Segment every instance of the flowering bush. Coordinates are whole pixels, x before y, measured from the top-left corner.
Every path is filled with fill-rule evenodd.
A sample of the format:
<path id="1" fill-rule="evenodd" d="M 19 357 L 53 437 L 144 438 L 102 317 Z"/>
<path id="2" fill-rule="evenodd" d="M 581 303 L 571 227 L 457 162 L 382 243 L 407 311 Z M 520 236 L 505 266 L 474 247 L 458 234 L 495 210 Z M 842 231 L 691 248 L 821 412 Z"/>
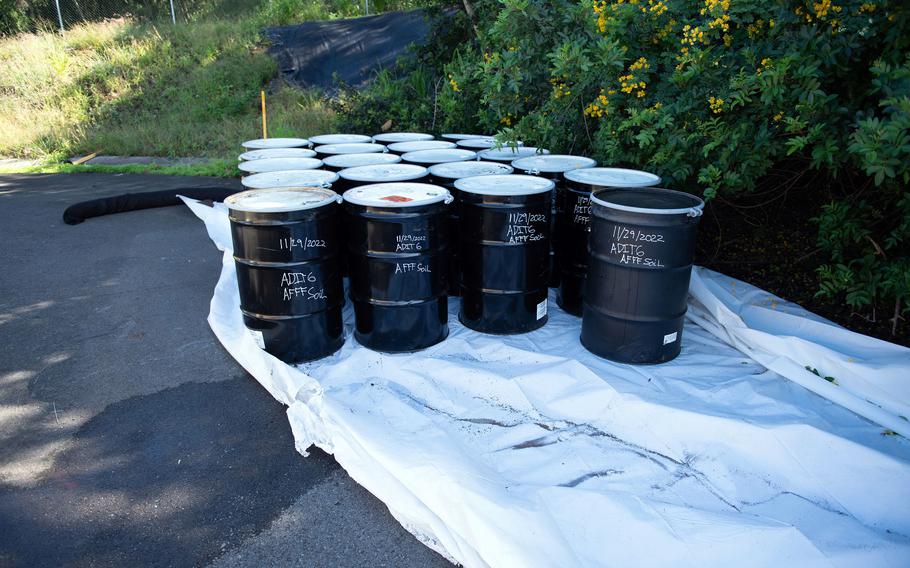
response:
<path id="1" fill-rule="evenodd" d="M 474 1 L 476 34 L 465 25 L 469 38 L 437 62 L 437 86 L 431 106 L 435 130 L 499 131 L 502 136 L 560 151 L 591 155 L 603 163 L 644 168 L 660 174 L 668 185 L 712 197 L 750 192 L 768 171 L 785 160 L 825 172 L 831 180 L 841 180 L 846 169 L 870 176 L 870 182 L 829 191 L 837 199 L 818 214 L 819 246 L 830 255 L 831 263 L 820 270 L 821 294 L 845 298 L 857 309 L 889 298 L 900 312 L 910 309 L 908 162 L 910 158 L 910 58 L 908 54 L 910 10 L 904 1 L 865 2 L 841 0 L 479 0 Z M 407 117 L 410 125 L 429 127 L 428 114 Z"/>

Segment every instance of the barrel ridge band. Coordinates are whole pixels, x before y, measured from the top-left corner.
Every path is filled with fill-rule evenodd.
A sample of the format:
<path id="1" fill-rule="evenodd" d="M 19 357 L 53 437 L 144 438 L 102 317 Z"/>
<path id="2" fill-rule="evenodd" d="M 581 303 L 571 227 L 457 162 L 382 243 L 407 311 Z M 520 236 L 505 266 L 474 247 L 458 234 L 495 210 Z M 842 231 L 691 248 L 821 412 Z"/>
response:
<path id="1" fill-rule="evenodd" d="M 336 309 L 343 308 L 344 304 L 344 298 L 342 294 L 341 299 L 341 303 L 336 305 L 329 305 L 322 309 L 304 314 L 292 315 L 264 315 L 241 308 L 240 309 L 243 315 L 254 318 L 269 321 L 285 321 L 308 318 L 322 314 L 325 312 Z"/>

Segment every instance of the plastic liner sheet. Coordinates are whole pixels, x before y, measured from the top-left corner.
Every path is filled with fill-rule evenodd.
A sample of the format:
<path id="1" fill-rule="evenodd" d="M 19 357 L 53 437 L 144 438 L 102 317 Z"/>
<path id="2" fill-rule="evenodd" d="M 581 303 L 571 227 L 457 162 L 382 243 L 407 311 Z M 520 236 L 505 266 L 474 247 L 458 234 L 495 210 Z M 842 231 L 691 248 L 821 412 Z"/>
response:
<path id="1" fill-rule="evenodd" d="M 490 336 L 471 331 L 457 322 L 458 299 L 450 303 L 450 338 L 437 346 L 415 354 L 384 355 L 362 348 L 351 338 L 352 313 L 346 313 L 347 343 L 337 354 L 309 365 L 288 366 L 260 350 L 241 322 L 226 208 L 186 200 L 224 256 L 222 270 L 211 304 L 210 325 L 227 350 L 277 399 L 285 403 L 298 450 L 304 454 L 312 444 L 332 454 L 350 475 L 385 503 L 398 521 L 419 539 L 454 562 L 467 566 L 863 566 L 908 566 L 910 558 L 910 442 L 797 383 L 797 379 L 826 396 L 822 383 L 850 395 L 844 400 L 881 410 L 880 418 L 905 422 L 910 378 L 910 350 L 850 332 L 753 286 L 702 268 L 695 268 L 681 356 L 659 366 L 629 366 L 598 359 L 578 343 L 579 320 L 550 305 L 550 322 L 539 331 L 517 336 Z M 837 381 L 836 385 L 808 371 L 806 365 Z"/>
<path id="2" fill-rule="evenodd" d="M 331 91 L 335 89 L 338 81 L 356 88 L 362 87 L 382 68 L 394 65 L 397 59 L 408 54 L 408 48 L 413 44 L 424 44 L 430 28 L 427 14 L 423 9 L 405 12 L 396 12 L 358 18 L 307 22 L 302 24 L 265 29 L 264 33 L 272 42 L 268 52 L 276 59 L 285 80 L 301 88 L 320 88 Z"/>

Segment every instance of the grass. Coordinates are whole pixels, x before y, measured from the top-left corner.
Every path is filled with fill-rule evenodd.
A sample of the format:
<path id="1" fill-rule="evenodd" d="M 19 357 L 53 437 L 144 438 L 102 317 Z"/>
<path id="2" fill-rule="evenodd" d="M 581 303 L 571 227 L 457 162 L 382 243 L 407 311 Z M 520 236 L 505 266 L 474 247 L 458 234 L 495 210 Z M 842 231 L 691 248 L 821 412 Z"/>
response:
<path id="1" fill-rule="evenodd" d="M 320 94 L 300 91 L 275 80 L 278 71 L 259 33 L 261 27 L 358 14 L 362 4 L 355 1 L 265 0 L 251 9 L 219 19 L 203 19 L 175 26 L 122 19 L 82 24 L 69 29 L 63 34 L 50 30 L 0 38 L 0 156 L 39 159 L 44 170 L 70 156 L 95 152 L 114 155 L 197 156 L 229 161 L 234 165 L 240 141 L 261 136 L 259 89 L 268 90 L 269 136 L 308 136 L 334 129 L 335 119 L 329 104 Z M 386 9 L 408 8 L 421 2 L 401 0 L 380 5 Z M 86 166 L 53 166 L 54 171 L 88 171 Z M 206 166 L 203 171 L 217 171 L 216 166 Z M 145 172 L 156 167 L 141 166 Z"/>
<path id="2" fill-rule="evenodd" d="M 165 166 L 152 164 L 118 165 L 93 165 L 89 164 L 77 165 L 55 162 L 47 162 L 26 166 L 0 167 L 0 174 L 11 173 L 56 174 L 85 173 L 132 174 L 156 174 L 186 176 L 237 177 L 237 160 L 218 159 L 202 164 Z"/>

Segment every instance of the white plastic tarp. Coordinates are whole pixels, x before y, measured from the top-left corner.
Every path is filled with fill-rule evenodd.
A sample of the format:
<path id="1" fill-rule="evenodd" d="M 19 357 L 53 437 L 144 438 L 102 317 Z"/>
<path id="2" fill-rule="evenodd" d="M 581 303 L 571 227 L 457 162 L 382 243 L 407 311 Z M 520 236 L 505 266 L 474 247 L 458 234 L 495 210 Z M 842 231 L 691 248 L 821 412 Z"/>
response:
<path id="1" fill-rule="evenodd" d="M 211 304 L 210 325 L 227 350 L 277 399 L 289 406 L 288 416 L 300 453 L 315 445 L 332 454 L 350 475 L 386 504 L 397 520 L 424 543 L 463 566 L 909 566 L 910 554 L 910 442 L 846 409 L 843 405 L 876 415 L 873 420 L 902 427 L 910 413 L 910 349 L 852 333 L 748 284 L 702 268 L 694 269 L 682 354 L 670 363 L 653 366 L 618 365 L 592 355 L 578 344 L 579 320 L 550 304 L 550 320 L 541 330 L 517 336 L 491 336 L 472 331 L 457 323 L 458 299 L 450 300 L 450 338 L 417 354 L 384 355 L 361 347 L 352 338 L 353 317 L 349 306 L 344 317 L 348 341 L 337 354 L 307 365 L 288 366 L 258 348 L 241 320 L 226 208 L 185 200 L 224 253 L 222 271 Z M 808 366 L 836 379 L 836 385 L 804 369 Z"/>

